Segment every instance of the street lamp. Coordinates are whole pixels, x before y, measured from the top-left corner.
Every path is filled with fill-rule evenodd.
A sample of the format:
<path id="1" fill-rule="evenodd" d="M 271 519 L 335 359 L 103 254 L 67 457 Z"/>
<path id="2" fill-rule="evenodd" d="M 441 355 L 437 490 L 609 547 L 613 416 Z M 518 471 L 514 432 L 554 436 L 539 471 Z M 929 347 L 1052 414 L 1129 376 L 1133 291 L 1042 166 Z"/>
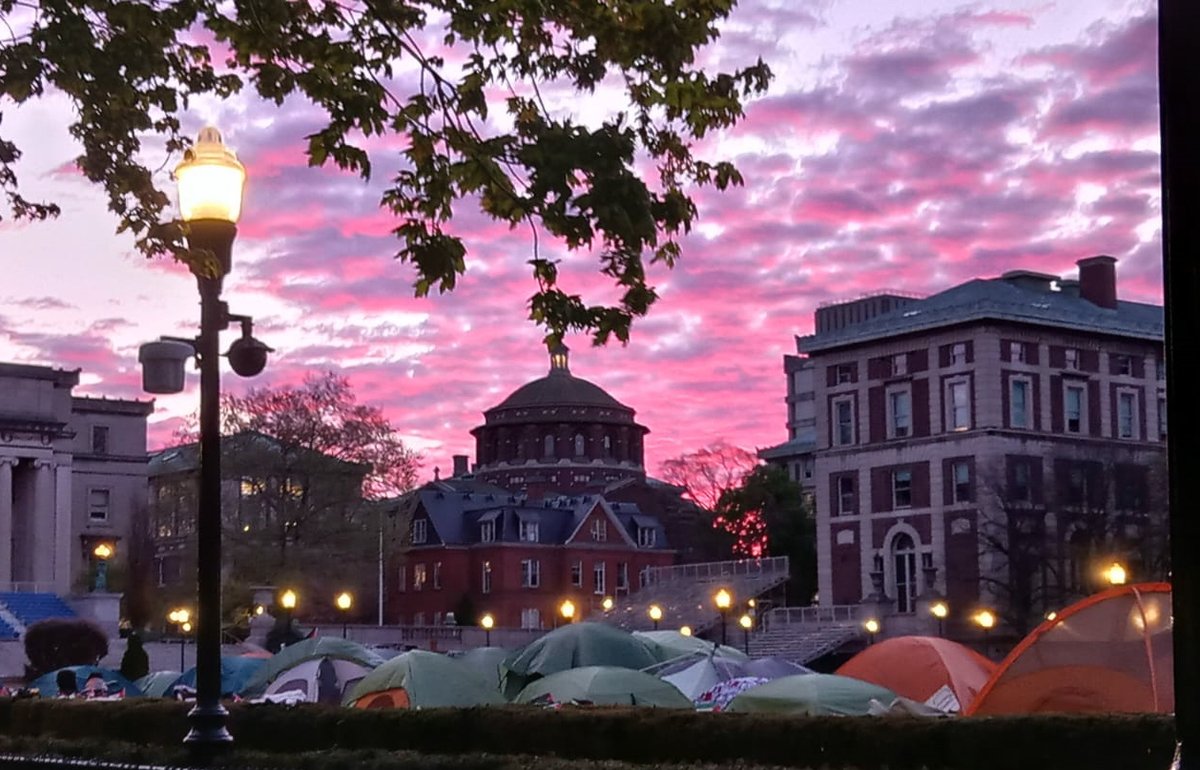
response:
<path id="1" fill-rule="evenodd" d="M 1118 562 L 1114 561 L 1104 572 L 1105 579 L 1112 586 L 1120 586 L 1126 584 L 1128 576 L 1126 568 Z"/>
<path id="2" fill-rule="evenodd" d="M 996 617 L 992 611 L 984 609 L 977 612 L 973 618 L 977 625 L 983 630 L 984 650 L 986 656 L 990 643 L 990 634 L 991 630 L 996 624 Z"/>
<path id="3" fill-rule="evenodd" d="M 614 606 L 614 599 L 610 596 L 605 596 L 601 604 L 603 611 L 608 612 L 612 610 Z"/>
<path id="4" fill-rule="evenodd" d="M 94 588 L 94 592 L 107 592 L 107 580 L 108 560 L 114 553 L 114 549 L 107 543 L 102 542 L 94 548 L 93 554 L 97 558 Z"/>
<path id="5" fill-rule="evenodd" d="M 188 609 L 184 608 L 180 608 L 171 611 L 168 615 L 168 620 L 177 626 L 179 636 L 180 656 L 180 671 L 182 672 L 185 667 L 185 647 L 186 641 L 185 634 L 191 630 L 190 617 L 190 613 Z"/>
<path id="6" fill-rule="evenodd" d="M 880 623 L 875 618 L 869 618 L 864 623 L 864 629 L 868 632 L 869 638 L 869 644 L 873 645 L 876 636 L 880 630 Z"/>
<path id="7" fill-rule="evenodd" d="M 713 599 L 716 606 L 720 612 L 722 624 L 722 644 L 727 645 L 727 615 L 733 601 L 732 595 L 726 588 L 720 588 L 714 595 Z"/>
<path id="8" fill-rule="evenodd" d="M 662 608 L 656 604 L 652 604 L 648 609 L 648 614 L 653 623 L 654 630 L 658 631 L 660 621 L 662 620 L 663 614 Z"/>
<path id="9" fill-rule="evenodd" d="M 944 622 L 948 614 L 948 606 L 946 602 L 942 601 L 937 601 L 930 606 L 930 612 L 938 620 L 938 633 L 939 637 L 944 636 Z"/>
<path id="10" fill-rule="evenodd" d="M 480 624 L 485 631 L 485 646 L 490 648 L 490 634 L 495 622 L 494 617 L 489 613 L 483 615 L 480 620 Z"/>
<path id="11" fill-rule="evenodd" d="M 753 618 L 748 614 L 743 614 L 739 619 L 739 623 L 743 629 L 744 635 L 744 652 L 748 657 L 750 653 L 749 644 L 749 639 L 750 631 L 753 626 Z"/>
<path id="12" fill-rule="evenodd" d="M 279 602 L 281 607 L 289 612 L 289 614 L 295 609 L 298 599 L 297 593 L 291 589 L 287 589 L 280 595 Z"/>
<path id="13" fill-rule="evenodd" d="M 342 592 L 336 597 L 335 602 L 338 609 L 343 613 L 342 634 L 343 639 L 347 639 L 347 624 L 346 619 L 353 604 L 353 596 L 348 592 Z"/>
<path id="14" fill-rule="evenodd" d="M 693 633 L 691 627 L 687 625 L 680 626 L 679 632 L 682 636 L 691 637 Z"/>
<path id="15" fill-rule="evenodd" d="M 569 599 L 562 602 L 559 608 L 559 612 L 566 623 L 572 623 L 576 610 L 575 604 Z"/>

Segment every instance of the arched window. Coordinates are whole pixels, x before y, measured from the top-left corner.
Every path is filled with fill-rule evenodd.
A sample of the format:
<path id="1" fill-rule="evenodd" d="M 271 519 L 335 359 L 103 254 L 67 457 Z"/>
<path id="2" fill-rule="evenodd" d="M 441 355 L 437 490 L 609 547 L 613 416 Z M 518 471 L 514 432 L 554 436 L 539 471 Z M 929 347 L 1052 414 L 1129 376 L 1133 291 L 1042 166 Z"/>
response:
<path id="1" fill-rule="evenodd" d="M 548 457 L 553 457 L 555 453 L 555 446 L 554 437 L 548 434 L 543 437 L 543 456 Z"/>
<path id="2" fill-rule="evenodd" d="M 603 438 L 603 449 L 605 457 L 612 457 L 612 440 L 610 436 L 606 435 Z"/>
<path id="3" fill-rule="evenodd" d="M 585 441 L 582 434 L 576 434 L 574 438 L 574 452 L 576 457 L 582 457 L 585 452 Z"/>
<path id="4" fill-rule="evenodd" d="M 915 600 L 918 589 L 916 565 L 917 561 L 915 544 L 911 536 L 906 533 L 899 533 L 893 539 L 891 548 L 893 567 L 893 578 L 895 591 L 897 611 L 901 613 L 911 613 L 915 611 Z"/>

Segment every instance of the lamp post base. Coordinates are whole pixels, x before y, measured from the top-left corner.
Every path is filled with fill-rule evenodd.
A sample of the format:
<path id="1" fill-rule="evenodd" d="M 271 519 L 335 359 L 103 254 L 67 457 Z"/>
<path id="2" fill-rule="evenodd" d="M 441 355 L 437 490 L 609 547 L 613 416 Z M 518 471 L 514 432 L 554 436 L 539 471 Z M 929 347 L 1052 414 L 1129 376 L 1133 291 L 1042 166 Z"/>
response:
<path id="1" fill-rule="evenodd" d="M 220 703 L 210 705 L 197 705 L 187 714 L 191 727 L 183 742 L 192 752 L 196 760 L 201 763 L 208 763 L 219 753 L 224 751 L 232 745 L 234 739 L 225 726 L 228 712 Z"/>

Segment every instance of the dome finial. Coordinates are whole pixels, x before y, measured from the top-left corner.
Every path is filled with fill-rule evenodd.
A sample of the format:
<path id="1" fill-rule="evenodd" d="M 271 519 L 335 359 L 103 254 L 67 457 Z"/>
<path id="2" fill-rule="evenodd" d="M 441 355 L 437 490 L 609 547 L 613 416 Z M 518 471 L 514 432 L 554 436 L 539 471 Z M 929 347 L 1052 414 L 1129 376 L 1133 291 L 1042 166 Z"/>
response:
<path id="1" fill-rule="evenodd" d="M 550 348 L 550 374 L 569 374 L 569 368 L 568 364 L 569 356 L 569 348 L 560 341 Z"/>

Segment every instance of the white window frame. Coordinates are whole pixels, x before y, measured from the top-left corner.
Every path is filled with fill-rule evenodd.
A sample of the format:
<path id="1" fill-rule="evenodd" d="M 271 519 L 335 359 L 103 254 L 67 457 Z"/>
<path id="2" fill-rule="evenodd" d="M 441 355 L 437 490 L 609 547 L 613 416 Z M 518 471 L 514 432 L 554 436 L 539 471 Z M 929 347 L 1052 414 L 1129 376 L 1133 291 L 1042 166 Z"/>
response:
<path id="1" fill-rule="evenodd" d="M 965 460 L 956 460 L 951 463 L 951 480 L 952 500 L 954 504 L 971 503 L 971 481 L 970 464 Z M 965 471 L 965 479 L 960 480 L 959 468 Z M 960 485 L 965 485 L 966 489 L 965 494 L 960 496 Z"/>
<path id="2" fill-rule="evenodd" d="M 480 522 L 480 542 L 485 543 L 495 542 L 495 519 Z"/>
<path id="3" fill-rule="evenodd" d="M 619 562 L 618 565 L 616 589 L 618 591 L 629 591 L 629 566 L 628 562 Z"/>
<path id="4" fill-rule="evenodd" d="M 1087 429 L 1087 388 L 1083 385 L 1075 383 L 1065 383 L 1063 393 L 1063 428 L 1065 432 L 1075 434 L 1084 434 Z M 1072 420 L 1071 416 L 1070 403 L 1072 393 L 1078 393 L 1078 413 L 1075 419 L 1076 424 L 1074 428 L 1070 427 Z"/>
<path id="5" fill-rule="evenodd" d="M 1133 375 L 1133 356 L 1126 354 L 1116 354 L 1114 357 L 1114 369 L 1113 376 L 1124 376 L 1128 377 Z"/>
<path id="6" fill-rule="evenodd" d="M 907 353 L 898 353 L 891 356 L 891 372 L 893 376 L 902 376 L 908 374 L 907 361 Z"/>
<path id="7" fill-rule="evenodd" d="M 524 630 L 540 630 L 541 626 L 540 611 L 536 608 L 526 608 L 521 610 L 521 628 Z"/>
<path id="8" fill-rule="evenodd" d="M 638 546 L 644 548 L 653 548 L 656 544 L 656 528 L 639 526 L 638 529 Z"/>
<path id="9" fill-rule="evenodd" d="M 855 426 L 854 401 L 852 397 L 843 397 L 832 400 L 833 417 L 832 436 L 834 446 L 850 446 L 855 444 Z M 844 405 L 848 419 L 845 424 L 847 428 L 846 432 L 848 440 L 843 440 L 841 410 Z"/>
<path id="10" fill-rule="evenodd" d="M 1064 351 L 1064 368 L 1069 370 L 1080 371 L 1080 359 L 1081 357 L 1079 348 L 1066 348 Z"/>
<path id="11" fill-rule="evenodd" d="M 910 438 L 913 434 L 913 406 L 912 391 L 910 385 L 888 389 L 886 402 L 888 439 Z"/>
<path id="12" fill-rule="evenodd" d="M 591 535 L 594 542 L 607 542 L 607 520 L 601 517 L 593 520 L 591 527 Z"/>
<path id="13" fill-rule="evenodd" d="M 1026 343 L 1018 341 L 1009 341 L 1009 357 L 1011 362 L 1020 363 L 1027 363 L 1026 350 Z"/>
<path id="14" fill-rule="evenodd" d="M 849 474 L 837 476 L 837 485 L 838 515 L 842 516 L 847 515 L 853 515 L 856 511 L 854 510 L 855 494 L 854 476 Z"/>
<path id="15" fill-rule="evenodd" d="M 593 567 L 593 593 L 596 595 L 604 595 L 606 592 L 606 563 L 602 561 L 595 563 Z"/>
<path id="16" fill-rule="evenodd" d="M 525 542 L 535 543 L 539 542 L 539 522 L 533 521 L 519 520 L 519 537 L 520 541 Z"/>
<path id="17" fill-rule="evenodd" d="M 1009 381 L 1009 428 L 1030 430 L 1033 424 L 1032 415 L 1032 408 L 1033 392 L 1032 381 L 1027 377 L 1012 377 Z M 1015 396 L 1018 384 L 1022 385 L 1024 391 L 1022 421 L 1017 421 L 1016 402 Z"/>
<path id="18" fill-rule="evenodd" d="M 493 571 L 491 561 L 483 561 L 481 567 L 481 594 L 490 594 L 492 589 L 492 573 Z"/>
<path id="19" fill-rule="evenodd" d="M 417 545 L 423 544 L 427 542 L 428 533 L 427 528 L 427 519 L 417 519 L 412 522 L 412 531 L 411 536 L 412 544 Z"/>
<path id="20" fill-rule="evenodd" d="M 105 487 L 93 487 L 88 489 L 88 516 L 90 522 L 103 522 L 108 521 L 112 503 L 112 489 Z"/>
<path id="21" fill-rule="evenodd" d="M 1117 434 L 1116 438 L 1126 440 L 1134 440 L 1139 436 L 1138 407 L 1138 395 L 1136 390 L 1126 389 L 1118 389 L 1116 396 L 1117 424 Z M 1125 403 L 1129 404 L 1128 416 L 1121 413 Z"/>
<path id="22" fill-rule="evenodd" d="M 835 372 L 835 380 L 838 385 L 853 383 L 853 369 L 851 364 L 844 363 L 836 365 Z"/>
<path id="23" fill-rule="evenodd" d="M 521 587 L 526 588 L 535 589 L 540 587 L 540 562 L 536 559 L 525 559 L 520 561 L 521 569 Z"/>
<path id="24" fill-rule="evenodd" d="M 958 366 L 967 364 L 967 345 L 964 341 L 959 343 L 953 343 L 950 348 L 950 354 L 949 359 L 950 366 Z"/>
<path id="25" fill-rule="evenodd" d="M 893 509 L 905 509 L 913 507 L 913 475 L 911 469 L 892 470 L 892 497 Z M 907 488 L 908 502 L 904 504 L 900 504 L 901 476 L 907 476 Z"/>
<path id="26" fill-rule="evenodd" d="M 582 588 L 583 584 L 583 563 L 580 559 L 572 562 L 570 569 L 571 586 L 575 587 Z"/>
<path id="27" fill-rule="evenodd" d="M 441 572 L 442 562 L 438 561 L 433 563 L 431 584 L 433 590 L 441 590 L 442 587 L 441 582 Z"/>
<path id="28" fill-rule="evenodd" d="M 957 378 L 946 381 L 944 394 L 946 409 L 945 419 L 948 431 L 953 432 L 971 430 L 971 404 L 970 381 L 965 378 Z M 959 404 L 955 397 L 956 389 L 961 389 L 964 403 Z"/>
<path id="29" fill-rule="evenodd" d="M 418 592 L 423 590 L 427 579 L 427 569 L 424 563 L 413 564 L 413 591 Z"/>

